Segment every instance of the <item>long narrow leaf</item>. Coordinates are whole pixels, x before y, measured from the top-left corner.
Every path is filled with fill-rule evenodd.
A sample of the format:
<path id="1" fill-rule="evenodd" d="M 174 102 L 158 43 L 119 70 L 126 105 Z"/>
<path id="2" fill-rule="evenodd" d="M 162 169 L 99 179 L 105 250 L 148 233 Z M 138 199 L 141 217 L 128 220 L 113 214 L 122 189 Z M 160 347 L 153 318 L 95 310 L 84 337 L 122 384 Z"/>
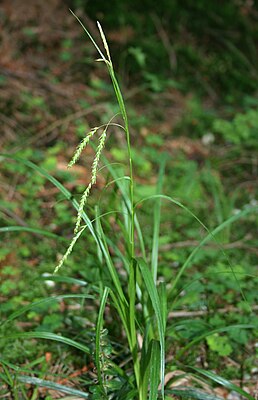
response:
<path id="1" fill-rule="evenodd" d="M 5 154 L 0 153 L 0 157 L 7 158 L 11 159 L 20 163 L 34 170 L 43 176 L 48 180 L 63 194 L 66 199 L 70 201 L 74 208 L 78 211 L 79 209 L 79 204 L 69 191 L 55 178 L 48 173 L 47 171 L 33 163 L 33 162 L 23 159 L 17 156 Z M 82 217 L 96 242 L 98 243 L 97 237 L 93 227 L 92 223 L 87 215 L 84 210 Z"/>
<path id="2" fill-rule="evenodd" d="M 101 157 L 114 180 L 121 194 L 126 206 L 127 210 L 130 215 L 131 211 L 131 206 L 130 199 L 126 190 L 125 186 L 119 176 L 115 169 L 114 169 L 112 164 L 110 164 L 104 154 L 102 154 Z M 134 216 L 135 227 L 136 229 L 143 258 L 146 259 L 146 254 L 145 245 L 141 228 L 140 224 L 137 217 L 136 212 Z"/>
<path id="3" fill-rule="evenodd" d="M 249 207 L 243 210 L 237 214 L 233 216 L 212 231 L 210 231 L 207 227 L 194 213 L 181 203 L 169 196 L 163 195 L 153 195 L 142 199 L 135 204 L 135 207 L 144 202 L 148 200 L 159 198 L 166 200 L 178 206 L 183 209 L 193 217 L 208 233 L 208 234 L 193 251 L 187 259 L 183 266 L 181 268 L 173 282 L 170 292 L 172 293 L 176 286 L 183 273 L 193 259 L 196 254 L 199 250 L 205 243 L 211 239 L 214 239 L 223 254 L 227 260 L 233 275 L 239 287 L 240 292 L 244 300 L 246 301 L 245 297 L 230 261 L 224 250 L 220 244 L 215 238 L 216 234 L 230 224 L 236 221 L 242 217 L 248 214 L 253 213 L 258 211 L 258 206 L 253 207 Z"/>
<path id="4" fill-rule="evenodd" d="M 90 349 L 86 346 L 71 339 L 66 337 L 62 336 L 49 332 L 36 332 L 32 331 L 34 332 L 27 332 L 15 334 L 7 334 L 4 336 L 0 336 L 0 340 L 17 339 L 29 339 L 33 338 L 38 339 L 43 339 L 56 341 L 70 346 L 78 349 L 84 352 L 85 353 L 90 354 Z"/>
<path id="5" fill-rule="evenodd" d="M 160 346 L 160 374 L 161 384 L 162 398 L 164 398 L 164 386 L 165 364 L 165 330 L 160 302 L 157 290 L 154 284 L 153 278 L 148 266 L 142 258 L 136 258 L 137 262 L 140 268 L 145 284 L 146 288 L 148 292 L 157 321 L 158 330 L 159 334 Z"/>
<path id="6" fill-rule="evenodd" d="M 160 226 L 161 204 L 161 199 L 159 196 L 155 201 L 154 211 L 153 216 L 153 229 L 152 250 L 151 267 L 154 281 L 156 284 L 157 276 L 158 261 L 159 245 L 159 234 Z M 166 160 L 164 156 L 160 165 L 160 167 L 159 174 L 157 182 L 156 192 L 158 195 L 161 194 L 163 183 L 163 182 Z"/>
<path id="7" fill-rule="evenodd" d="M 191 341 L 177 353 L 177 358 L 179 358 L 190 348 L 197 343 L 201 341 L 207 337 L 212 335 L 216 333 L 221 333 L 229 331 L 232 329 L 254 329 L 255 327 L 255 325 L 249 324 L 240 324 L 236 325 L 232 325 L 224 327 L 217 328 L 209 331 L 204 332 L 203 334 L 195 338 Z"/>
<path id="8" fill-rule="evenodd" d="M 154 340 L 152 342 L 151 354 L 150 369 L 150 387 L 149 400 L 157 400 L 158 396 L 158 390 L 160 378 L 160 345 L 158 341 Z"/>
<path id="9" fill-rule="evenodd" d="M 135 308 L 136 302 L 136 271 L 137 263 L 133 258 L 130 263 L 129 276 L 128 292 L 129 298 L 129 320 L 130 332 L 131 348 L 134 365 L 135 372 L 138 383 L 140 379 L 139 374 L 140 366 L 139 364 L 137 343 L 136 322 Z"/>
<path id="10" fill-rule="evenodd" d="M 56 239 L 63 241 L 67 241 L 67 239 L 66 239 L 61 236 L 48 231 L 36 228 L 29 227 L 25 226 L 8 226 L 0 228 L 0 233 L 15 232 L 17 231 L 26 232 L 37 234 L 48 237 Z"/>
<path id="11" fill-rule="evenodd" d="M 29 311 L 34 308 L 43 304 L 49 303 L 60 300 L 72 298 L 85 299 L 94 299 L 94 297 L 90 295 L 84 294 L 70 294 L 66 295 L 62 295 L 44 298 L 40 300 L 31 303 L 27 305 L 22 307 L 18 310 L 9 315 L 0 325 L 1 326 L 5 325 L 7 323 L 15 319 L 28 311 Z"/>
<path id="12" fill-rule="evenodd" d="M 120 280 L 118 274 L 114 265 L 108 249 L 106 238 L 106 237 L 103 231 L 100 219 L 98 219 L 98 232 L 99 230 L 98 244 L 101 250 L 107 265 L 109 272 L 110 276 L 112 279 L 115 288 L 120 299 L 121 303 L 124 307 L 127 305 L 127 301 L 124 295 Z"/>
<path id="13" fill-rule="evenodd" d="M 190 400 L 188 399 L 207 400 L 223 400 L 223 398 L 219 397 L 214 394 L 210 394 L 199 390 L 193 387 L 178 387 L 178 388 L 166 390 L 166 393 L 171 394 L 183 399 Z"/>
<path id="14" fill-rule="evenodd" d="M 100 55 L 102 60 L 104 61 L 106 60 L 105 57 L 97 44 L 91 35 L 82 22 L 74 12 L 70 9 L 70 11 L 72 14 L 77 20 L 92 42 L 94 46 L 97 50 L 99 54 Z"/>
<path id="15" fill-rule="evenodd" d="M 194 367 L 188 367 L 192 370 L 196 372 L 201 375 L 206 376 L 204 377 L 208 378 L 231 391 L 234 391 L 238 393 L 246 398 L 250 400 L 255 400 L 253 396 L 252 396 L 244 390 L 222 377 L 210 371 L 209 371 Z"/>
<path id="16" fill-rule="evenodd" d="M 147 398 L 148 393 L 149 381 L 150 372 L 151 352 L 152 344 L 153 340 L 149 341 L 149 329 L 150 323 L 148 320 L 145 327 L 145 331 L 143 335 L 143 340 L 141 352 L 140 367 L 140 389 L 142 398 Z M 159 368 L 160 370 L 160 365 Z"/>
<path id="17" fill-rule="evenodd" d="M 50 275 L 48 276 L 40 276 L 34 280 L 45 281 L 49 281 L 65 283 L 81 286 L 87 286 L 88 284 L 89 283 L 85 281 L 80 279 L 74 278 L 67 276 Z"/>
<path id="18" fill-rule="evenodd" d="M 161 282 L 158 287 L 158 291 L 160 300 L 161 312 L 163 320 L 164 329 L 164 333 L 166 329 L 167 315 L 167 291 L 166 284 L 165 282 Z"/>
<path id="19" fill-rule="evenodd" d="M 65 386 L 51 381 L 33 377 L 21 375 L 19 377 L 19 375 L 15 377 L 17 381 L 27 384 L 31 384 L 37 386 L 42 387 L 53 390 L 68 394 L 70 394 L 74 396 L 77 396 L 76 399 L 83 398 L 83 399 L 87 399 L 89 398 L 89 394 L 70 387 Z"/>

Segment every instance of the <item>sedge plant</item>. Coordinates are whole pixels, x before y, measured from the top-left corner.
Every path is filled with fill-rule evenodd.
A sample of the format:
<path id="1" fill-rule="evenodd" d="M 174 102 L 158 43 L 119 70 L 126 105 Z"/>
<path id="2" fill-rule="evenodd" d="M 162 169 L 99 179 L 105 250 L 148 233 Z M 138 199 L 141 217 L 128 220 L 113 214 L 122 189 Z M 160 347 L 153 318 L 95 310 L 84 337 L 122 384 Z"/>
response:
<path id="1" fill-rule="evenodd" d="M 190 398 L 215 400 L 219 398 L 193 388 L 169 388 L 165 390 L 165 342 L 167 319 L 167 297 L 171 302 L 170 309 L 176 301 L 178 294 L 177 287 L 182 275 L 190 265 L 199 249 L 217 234 L 244 216 L 257 210 L 258 207 L 249 208 L 229 218 L 211 232 L 206 227 L 191 211 L 175 199 L 161 194 L 165 166 L 165 162 L 161 163 L 160 171 L 157 182 L 157 194 L 135 202 L 135 186 L 129 124 L 125 104 L 113 66 L 107 41 L 100 24 L 98 26 L 104 49 L 101 50 L 91 35 L 76 15 L 72 13 L 82 26 L 101 57 L 97 61 L 104 63 L 109 73 L 119 107 L 122 123 L 117 125 L 112 118 L 105 126 L 94 127 L 79 144 L 68 167 L 73 167 L 93 137 L 98 136 L 98 143 L 92 165 L 91 178 L 81 197 L 79 203 L 63 185 L 41 168 L 29 161 L 13 156 L 1 156 L 11 158 L 38 172 L 55 185 L 67 200 L 71 202 L 77 213 L 73 237 L 64 255 L 55 269 L 53 277 L 48 279 L 57 279 L 59 270 L 63 268 L 77 241 L 87 231 L 92 236 L 96 244 L 98 257 L 107 278 L 100 282 L 98 291 L 99 297 L 99 310 L 96 323 L 94 357 L 97 380 L 91 388 L 92 397 L 88 393 L 24 374 L 15 374 L 15 379 L 19 384 L 30 384 L 58 390 L 82 398 L 130 400 L 152 400 L 169 398 L 174 395 L 180 398 Z M 167 201 L 189 213 L 208 233 L 189 256 L 178 272 L 168 292 L 164 282 L 158 283 L 158 263 L 161 210 L 161 200 Z M 120 205 L 118 222 L 124 242 L 122 249 L 116 243 L 113 237 L 105 233 L 104 217 L 114 211 L 102 213 L 100 203 L 95 206 L 95 217 L 91 221 L 86 212 L 87 200 L 96 181 L 101 158 L 113 179 L 108 185 L 115 185 L 119 194 Z M 128 157 L 128 176 L 121 175 L 105 157 L 103 153 L 109 130 L 115 125 L 120 127 L 126 138 Z M 126 338 L 129 350 L 122 356 L 127 360 L 117 364 L 110 356 L 112 349 L 108 339 L 108 331 L 105 325 L 105 311 L 107 304 L 115 309 L 121 323 L 121 330 Z M 34 331 L 6 335 L 4 339 L 32 338 L 56 341 L 73 347 L 88 355 L 91 354 L 91 347 L 80 342 L 51 332 Z M 153 226 L 152 251 L 148 257 L 139 219 L 137 215 L 138 207 L 149 201 L 154 201 L 153 215 L 154 219 Z M 249 400 L 253 399 L 251 395 L 230 382 L 214 373 L 193 367 L 188 367 L 189 374 L 198 378 L 198 384 L 203 380 L 209 380 L 235 391 Z M 91 294 L 68 294 L 43 299 L 21 308 L 9 316 L 3 325 L 14 320 L 34 307 L 45 303 L 68 299 L 93 299 Z M 212 334 L 225 332 L 233 326 L 215 330 L 208 330 L 196 337 L 180 350 L 180 356 L 196 344 Z M 8 372 L 16 367 L 0 358 L 0 362 L 4 367 L 5 379 L 9 386 L 14 386 L 13 375 Z M 2 231 L 15 231 L 22 230 L 33 231 L 48 236 L 56 236 L 42 230 L 19 227 L 12 227 Z M 85 284 L 80 281 L 69 277 L 58 277 L 69 283 Z M 237 325 L 238 328 L 251 329 L 252 325 Z M 114 376 L 114 382 L 110 381 L 109 376 Z M 119 259 L 119 269 L 115 259 Z M 122 365 L 127 365 L 126 371 Z"/>
<path id="2" fill-rule="evenodd" d="M 97 61 L 104 62 L 108 70 L 118 103 L 123 122 L 122 128 L 125 134 L 126 138 L 129 166 L 129 195 L 124 184 L 120 184 L 122 195 L 125 200 L 126 226 L 126 237 L 128 241 L 127 267 L 128 281 L 128 288 L 126 292 L 121 284 L 118 274 L 108 248 L 107 239 L 104 233 L 100 216 L 97 214 L 96 233 L 96 239 L 98 247 L 105 260 L 112 282 L 112 288 L 105 287 L 102 294 L 100 311 L 96 331 L 96 364 L 99 384 L 102 389 L 102 396 L 106 395 L 101 371 L 100 358 L 100 333 L 102 329 L 103 311 L 109 294 L 121 319 L 126 335 L 132 358 L 135 379 L 139 400 L 146 400 L 150 391 L 150 399 L 157 398 L 159 384 L 162 398 L 164 398 L 165 349 L 166 302 L 164 289 L 158 293 L 156 282 L 157 272 L 151 272 L 144 259 L 136 259 L 135 250 L 136 224 L 138 228 L 138 234 L 141 234 L 135 211 L 133 166 L 130 135 L 128 118 L 124 101 L 113 66 L 106 38 L 99 22 L 97 22 L 105 52 L 101 50 L 89 32 L 75 14 L 73 13 L 93 43 L 98 52 L 100 57 Z M 83 193 L 79 205 L 73 238 L 65 254 L 53 273 L 57 273 L 71 252 L 75 244 L 87 225 L 81 226 L 85 206 L 92 187 L 96 183 L 98 166 L 105 143 L 108 129 L 111 124 L 111 120 L 102 130 L 92 166 L 91 180 Z M 140 349 L 138 338 L 138 323 L 136 313 L 136 304 L 142 297 L 142 281 L 145 284 L 156 321 L 155 323 L 150 321 L 154 318 L 149 315 L 148 307 L 144 307 L 145 318 L 150 320 L 148 327 L 141 327 L 142 333 L 144 332 L 144 346 Z M 95 127 L 86 136 L 78 146 L 71 161 L 68 166 L 72 167 L 79 158 L 83 150 L 93 136 L 99 132 L 99 127 Z M 158 258 L 153 255 L 155 267 Z"/>

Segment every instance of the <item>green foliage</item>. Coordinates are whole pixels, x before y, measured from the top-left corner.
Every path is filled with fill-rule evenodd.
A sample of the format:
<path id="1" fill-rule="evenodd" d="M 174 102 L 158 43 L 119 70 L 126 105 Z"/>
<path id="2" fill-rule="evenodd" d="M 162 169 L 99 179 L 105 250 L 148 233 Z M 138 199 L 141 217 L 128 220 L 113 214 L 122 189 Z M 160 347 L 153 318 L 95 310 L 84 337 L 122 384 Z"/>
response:
<path id="1" fill-rule="evenodd" d="M 215 119 L 213 123 L 213 128 L 214 132 L 220 134 L 223 138 L 223 139 L 236 145 L 251 146 L 257 146 L 257 140 L 258 132 L 257 128 L 258 124 L 258 111 L 254 109 L 251 109 L 244 113 L 237 113 L 231 121 L 223 119 Z"/>
<path id="2" fill-rule="evenodd" d="M 124 39 L 127 46 L 117 45 L 114 50 L 114 57 L 120 61 L 126 59 L 126 72 L 137 74 L 154 90 L 161 90 L 162 82 L 168 82 L 172 75 L 174 81 L 179 82 L 184 90 L 190 92 L 194 90 L 217 99 L 219 92 L 227 102 L 236 102 L 241 100 L 241 93 L 252 93 L 256 90 L 258 77 L 256 68 L 257 60 L 257 50 L 255 44 L 257 33 L 257 25 L 253 16 L 257 11 L 257 3 L 246 3 L 230 1 L 222 5 L 204 0 L 180 2 L 179 0 L 171 1 L 163 0 L 156 5 L 146 0 L 139 3 L 135 0 L 120 1 L 116 0 L 112 3 L 112 9 L 108 5 L 99 0 L 94 1 L 89 7 L 79 0 L 71 0 L 70 4 L 73 9 L 77 7 L 84 8 L 93 20 L 98 19 L 104 22 L 106 27 L 113 30 L 115 26 L 122 29 L 129 26 L 132 30 L 132 34 Z"/>
<path id="3" fill-rule="evenodd" d="M 216 352 L 221 356 L 227 356 L 231 354 L 233 350 L 230 344 L 229 338 L 225 336 L 220 336 L 217 334 L 213 334 L 215 335 L 208 336 L 206 340 L 208 345 L 211 350 Z"/>

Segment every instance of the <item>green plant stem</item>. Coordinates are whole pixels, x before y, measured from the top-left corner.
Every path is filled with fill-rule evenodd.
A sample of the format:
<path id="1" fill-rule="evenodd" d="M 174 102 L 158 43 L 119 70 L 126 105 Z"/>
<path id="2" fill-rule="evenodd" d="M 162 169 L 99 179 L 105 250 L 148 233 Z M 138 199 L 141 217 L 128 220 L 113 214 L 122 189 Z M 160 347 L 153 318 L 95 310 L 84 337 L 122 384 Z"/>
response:
<path id="1" fill-rule="evenodd" d="M 112 63 L 108 62 L 107 64 L 108 68 L 122 116 L 124 122 L 124 126 L 126 135 L 127 147 L 129 163 L 130 187 L 131 224 L 130 229 L 130 257 L 129 282 L 135 286 L 131 288 L 130 295 L 133 290 L 134 295 L 135 294 L 136 278 L 134 278 L 134 274 L 136 277 L 134 262 L 135 253 L 134 238 L 134 232 L 135 228 L 134 223 L 135 216 L 134 199 L 134 188 L 133 165 L 131 148 L 130 133 L 128 119 L 124 102 L 122 94 L 117 80 L 113 68 Z M 139 399 L 144 400 L 143 394 L 141 389 L 140 368 L 140 360 L 138 354 L 137 334 L 136 330 L 135 319 L 135 296 L 135 295 L 131 297 L 129 303 L 130 304 L 129 309 L 130 338 L 129 342 L 133 360 L 135 376 L 139 392 Z"/>
<path id="2" fill-rule="evenodd" d="M 122 94 L 118 83 L 114 73 L 113 67 L 108 64 L 108 67 L 111 78 L 117 99 L 119 104 L 123 119 L 124 120 L 127 145 L 128 156 L 129 162 L 130 186 L 130 191 L 131 213 L 131 223 L 130 238 L 131 258 L 133 259 L 135 255 L 134 242 L 134 217 L 135 213 L 134 206 L 134 188 L 133 165 L 131 148 L 130 133 L 128 119 L 124 102 Z"/>

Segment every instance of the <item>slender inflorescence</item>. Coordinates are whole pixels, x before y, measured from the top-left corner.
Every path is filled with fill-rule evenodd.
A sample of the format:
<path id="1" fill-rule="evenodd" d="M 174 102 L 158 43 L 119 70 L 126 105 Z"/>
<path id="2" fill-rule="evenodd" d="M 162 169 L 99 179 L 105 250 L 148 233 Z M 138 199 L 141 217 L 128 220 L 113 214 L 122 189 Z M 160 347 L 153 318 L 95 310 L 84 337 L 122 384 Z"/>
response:
<path id="1" fill-rule="evenodd" d="M 87 199 L 89 196 L 92 185 L 92 181 L 91 181 L 86 188 L 81 198 L 78 211 L 75 228 L 74 227 L 74 231 L 75 235 L 78 231 L 79 230 L 82 218 L 84 206 L 85 206 Z"/>
<path id="2" fill-rule="evenodd" d="M 103 31 L 101 26 L 99 22 L 97 20 L 97 25 L 100 32 L 101 37 L 104 47 L 105 48 L 108 59 L 109 62 L 112 67 L 112 63 L 110 55 L 109 48 L 107 43 L 106 38 Z"/>
<path id="3" fill-rule="evenodd" d="M 99 128 L 100 127 L 96 127 L 92 129 L 81 142 L 77 147 L 72 159 L 69 163 L 67 168 L 71 168 L 78 160 L 82 152 L 89 142 L 92 136 L 96 133 Z"/>
<path id="4" fill-rule="evenodd" d="M 54 271 L 54 274 L 56 274 L 60 269 L 63 265 L 66 260 L 71 253 L 76 242 L 79 238 L 86 227 L 85 225 L 80 231 L 78 231 L 76 235 L 75 234 L 66 252 L 63 256 L 59 263 L 56 267 Z"/>
<path id="5" fill-rule="evenodd" d="M 99 139 L 99 144 L 97 148 L 96 154 L 92 165 L 92 177 L 91 181 L 93 185 L 94 184 L 96 183 L 97 175 L 97 171 L 101 154 L 104 148 L 107 134 L 107 127 L 108 127 L 107 125 Z"/>
<path id="6" fill-rule="evenodd" d="M 78 231 L 81 223 L 83 211 L 84 208 L 91 190 L 92 186 L 96 183 L 97 177 L 98 166 L 102 151 L 104 149 L 107 132 L 108 124 L 100 136 L 99 143 L 94 160 L 92 166 L 92 173 L 91 180 L 85 190 L 80 201 L 79 208 L 74 231 L 75 235 Z"/>
<path id="7" fill-rule="evenodd" d="M 86 227 L 80 230 L 81 223 L 83 215 L 83 211 L 93 185 L 96 184 L 98 168 L 101 155 L 104 148 L 107 134 L 107 130 L 110 123 L 107 124 L 100 137 L 99 142 L 93 162 L 92 167 L 92 172 L 91 179 L 85 190 L 82 195 L 80 202 L 74 231 L 74 235 L 72 240 L 66 252 L 57 266 L 54 271 L 54 273 L 57 273 L 71 253 L 75 244 Z M 83 150 L 87 145 L 92 137 L 97 131 L 100 127 L 96 127 L 91 130 L 81 142 L 78 146 L 71 161 L 69 162 L 68 167 L 71 168 L 78 160 Z"/>

